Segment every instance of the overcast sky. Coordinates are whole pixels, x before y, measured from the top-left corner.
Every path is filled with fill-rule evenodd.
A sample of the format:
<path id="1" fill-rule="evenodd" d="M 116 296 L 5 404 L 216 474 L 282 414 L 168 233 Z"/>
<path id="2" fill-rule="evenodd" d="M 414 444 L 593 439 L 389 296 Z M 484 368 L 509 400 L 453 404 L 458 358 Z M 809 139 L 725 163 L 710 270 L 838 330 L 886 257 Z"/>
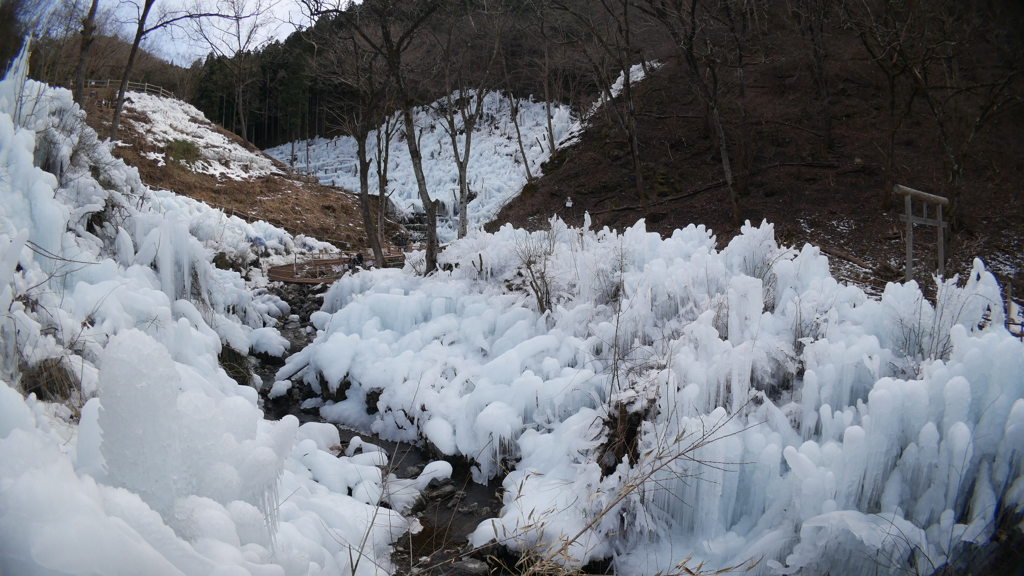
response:
<path id="1" fill-rule="evenodd" d="M 231 13 L 233 4 L 242 4 L 242 13 L 250 14 L 259 6 L 263 14 L 257 23 L 255 18 L 249 18 L 240 25 L 244 33 L 254 24 L 258 24 L 257 36 L 250 46 L 250 50 L 274 39 L 284 39 L 300 25 L 306 26 L 309 22 L 303 15 L 296 0 L 157 0 L 147 21 L 149 25 L 156 23 L 160 14 L 180 12 L 193 8 L 197 2 L 201 2 L 203 11 Z M 152 53 L 183 66 L 189 66 L 194 60 L 202 58 L 213 50 L 209 42 L 196 34 L 191 23 L 183 22 L 181 26 L 154 31 L 145 38 L 143 46 Z M 121 35 L 130 41 L 134 36 L 141 0 L 135 0 L 135 3 L 124 0 L 100 0 L 101 6 L 115 11 Z M 210 19 L 206 22 L 207 30 L 214 30 L 210 35 L 218 51 L 233 52 L 232 47 L 238 43 L 232 34 L 222 31 L 218 33 L 217 28 L 229 28 L 226 20 Z M 87 4 L 89 0 L 78 0 L 82 5 Z M 59 3 L 64 0 L 48 0 Z"/>

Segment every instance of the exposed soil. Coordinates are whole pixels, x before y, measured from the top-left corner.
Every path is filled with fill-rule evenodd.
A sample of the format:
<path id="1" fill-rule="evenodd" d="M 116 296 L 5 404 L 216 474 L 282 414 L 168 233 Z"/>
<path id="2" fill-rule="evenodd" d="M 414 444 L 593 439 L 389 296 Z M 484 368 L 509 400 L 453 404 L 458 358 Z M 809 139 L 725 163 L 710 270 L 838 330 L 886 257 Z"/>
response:
<path id="1" fill-rule="evenodd" d="M 362 224 L 357 195 L 345 189 L 320 185 L 315 179 L 292 173 L 283 165 L 274 161 L 283 174 L 274 174 L 246 180 L 219 179 L 211 175 L 195 173 L 186 165 L 168 159 L 162 167 L 158 161 L 142 155 L 147 152 L 164 152 L 163 147 L 149 141 L 140 128 L 145 126 L 146 119 L 130 111 L 125 111 L 118 137 L 129 146 L 115 146 L 114 154 L 139 170 L 143 182 L 152 187 L 171 190 L 201 201 L 249 221 L 263 220 L 295 234 L 304 234 L 333 244 L 342 249 L 359 249 L 368 245 Z M 88 122 L 101 134 L 108 132 L 112 109 L 93 105 L 88 108 Z M 251 144 L 232 133 L 214 125 L 215 130 L 250 150 L 259 153 Z M 389 222 L 386 238 L 394 237 L 398 229 L 397 224 Z"/>
<path id="2" fill-rule="evenodd" d="M 739 221 L 773 222 L 779 242 L 799 246 L 807 241 L 831 251 L 834 271 L 841 278 L 880 290 L 886 281 L 902 279 L 905 259 L 904 224 L 897 219 L 904 206 L 885 187 L 883 147 L 888 123 L 883 77 L 865 56 L 851 33 L 830 65 L 831 96 L 827 107 L 816 99 L 811 76 L 800 69 L 800 52 L 786 53 L 785 41 L 774 47 L 776 57 L 745 69 L 745 99 L 730 95 L 746 109 L 746 118 L 735 104 L 726 113 L 730 148 L 739 194 Z M 557 153 L 545 167 L 545 174 L 506 207 L 489 229 L 505 222 L 534 229 L 544 226 L 551 213 L 577 225 L 588 211 L 595 225 L 622 229 L 645 217 L 648 230 L 666 235 L 691 223 L 705 224 L 715 232 L 721 249 L 740 229 L 733 217 L 717 149 L 712 142 L 700 102 L 694 98 L 676 61 L 672 60 L 636 87 L 646 199 L 636 192 L 628 145 L 621 131 L 606 116 L 599 113 L 580 143 Z M 947 276 L 968 270 L 974 257 L 981 257 L 1019 301 L 1024 293 L 1024 241 L 1020 226 L 1024 218 L 1024 129 L 1024 106 L 1016 105 L 991 122 L 978 137 L 966 164 L 963 216 L 948 245 Z M 938 195 L 949 194 L 935 124 L 924 104 L 914 106 L 896 142 L 896 182 Z M 934 228 L 916 227 L 914 231 L 916 279 L 924 285 L 936 261 Z M 827 147 L 825 115 L 831 118 L 832 148 Z"/>

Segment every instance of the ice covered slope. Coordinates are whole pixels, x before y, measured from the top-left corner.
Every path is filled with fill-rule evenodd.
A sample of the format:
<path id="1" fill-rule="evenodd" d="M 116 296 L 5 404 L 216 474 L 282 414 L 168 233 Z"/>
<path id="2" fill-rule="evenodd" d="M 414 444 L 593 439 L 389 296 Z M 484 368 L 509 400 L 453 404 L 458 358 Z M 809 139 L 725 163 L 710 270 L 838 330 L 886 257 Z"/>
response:
<path id="1" fill-rule="evenodd" d="M 0 376 L 0 574 L 152 574 L 369 575 L 389 572 L 391 544 L 409 525 L 398 511 L 430 478 L 400 484 L 410 495 L 390 490 L 380 467 L 387 457 L 376 451 L 339 457 L 327 451 L 339 441 L 334 426 L 263 420 L 254 388 L 233 382 L 217 359 L 225 348 L 282 355 L 288 344 L 275 327 L 288 305 L 245 281 L 238 273 L 212 265 L 215 250 L 245 262 L 253 253 L 252 238 L 264 239 L 258 250 L 280 255 L 322 247 L 262 223 L 248 224 L 195 201 L 144 187 L 136 170 L 117 160 L 86 124 L 70 93 L 28 80 L 24 53 L 0 85 Z M 392 509 L 378 508 L 383 499 Z"/>
<path id="2" fill-rule="evenodd" d="M 778 247 L 770 224 L 748 226 L 723 249 L 705 228 L 691 226 L 663 239 L 639 223 L 624 232 L 568 228 L 556 219 L 547 230 L 532 233 L 507 226 L 493 234 L 475 233 L 450 245 L 439 258 L 454 271 L 425 278 L 389 269 L 344 277 L 326 294 L 316 342 L 289 359 L 279 375 L 326 395 L 345 385 L 345 401 L 325 403 L 321 415 L 396 439 L 427 442 L 446 454 L 460 454 L 475 461 L 478 481 L 506 471 L 503 510 L 479 526 L 473 543 L 498 542 L 576 566 L 595 558 L 614 557 L 618 574 L 676 573 L 675 564 L 688 557 L 708 570 L 756 562 L 754 574 L 928 574 L 945 562 L 970 561 L 972 546 L 990 541 L 998 530 L 1020 530 L 1011 513 L 1024 503 L 1024 344 L 1005 329 L 1000 289 L 980 261 L 968 277 L 943 283 L 933 305 L 914 284 L 889 284 L 879 300 L 831 278 L 827 259 L 816 247 Z"/>
<path id="3" fill-rule="evenodd" d="M 504 205 L 519 192 L 527 180 L 525 160 L 534 176 L 541 174 L 540 166 L 552 153 L 547 142 L 547 111 L 544 103 L 530 100 L 519 100 L 519 126 L 526 155 L 524 161 L 512 120 L 509 99 L 496 91 L 485 95 L 484 114 L 473 135 L 469 165 L 469 186 L 475 197 L 469 204 L 470 227 L 479 226 L 493 219 Z M 432 105 L 415 109 L 415 121 L 420 142 L 428 188 L 432 197 L 443 205 L 441 216 L 454 215 L 458 207 L 458 176 L 452 149 L 443 121 L 434 108 L 443 104 L 440 100 Z M 265 151 L 282 162 L 290 165 L 294 151 L 296 168 L 311 172 L 324 184 L 359 190 L 355 140 L 347 135 L 329 140 L 321 138 L 282 145 Z M 389 158 L 390 198 L 404 214 L 421 213 L 422 209 L 403 131 L 399 128 L 399 134 L 392 139 Z M 568 106 L 553 104 L 551 108 L 553 132 L 556 144 L 567 137 L 575 121 Z M 438 231 L 443 242 L 454 239 L 458 225 L 453 221 L 446 221 Z M 379 130 L 371 133 L 368 145 L 371 156 L 375 158 Z M 371 193 L 377 194 L 376 179 L 371 177 Z M 460 155 L 464 142 L 464 138 L 460 138 Z"/>
<path id="4" fill-rule="evenodd" d="M 180 100 L 144 93 L 130 92 L 126 94 L 124 122 L 132 125 L 146 138 L 145 148 L 154 147 L 141 153 L 145 156 L 160 163 L 170 161 L 165 150 L 172 142 L 190 142 L 199 158 L 185 160 L 194 172 L 234 180 L 244 180 L 257 178 L 273 173 L 278 174 L 282 173 L 266 155 L 258 151 L 253 151 L 242 145 L 241 140 L 218 128 L 193 106 Z"/>

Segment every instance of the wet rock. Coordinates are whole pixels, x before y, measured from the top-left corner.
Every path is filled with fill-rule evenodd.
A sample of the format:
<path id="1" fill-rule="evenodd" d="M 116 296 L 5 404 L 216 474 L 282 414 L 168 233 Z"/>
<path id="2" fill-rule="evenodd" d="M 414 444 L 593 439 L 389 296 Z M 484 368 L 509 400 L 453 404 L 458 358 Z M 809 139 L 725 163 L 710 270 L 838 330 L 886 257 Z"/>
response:
<path id="1" fill-rule="evenodd" d="M 423 470 L 423 466 L 419 465 L 406 466 L 401 473 L 400 478 L 416 478 L 421 474 Z"/>
<path id="2" fill-rule="evenodd" d="M 383 389 L 372 389 L 366 392 L 366 398 L 367 414 L 372 415 L 377 414 L 379 411 L 378 402 L 383 392 Z"/>
<path id="3" fill-rule="evenodd" d="M 424 491 L 424 495 L 427 500 L 442 500 L 454 497 L 458 491 L 451 483 L 448 483 L 431 490 L 430 486 Z"/>
<path id="4" fill-rule="evenodd" d="M 451 484 L 451 478 L 443 478 L 435 477 L 430 480 L 427 486 L 427 490 L 433 490 L 443 486 Z"/>
<path id="5" fill-rule="evenodd" d="M 475 576 L 488 574 L 489 568 L 486 562 L 473 558 L 465 558 L 454 563 L 451 567 L 450 571 L 445 572 L 450 575 L 454 575 Z"/>

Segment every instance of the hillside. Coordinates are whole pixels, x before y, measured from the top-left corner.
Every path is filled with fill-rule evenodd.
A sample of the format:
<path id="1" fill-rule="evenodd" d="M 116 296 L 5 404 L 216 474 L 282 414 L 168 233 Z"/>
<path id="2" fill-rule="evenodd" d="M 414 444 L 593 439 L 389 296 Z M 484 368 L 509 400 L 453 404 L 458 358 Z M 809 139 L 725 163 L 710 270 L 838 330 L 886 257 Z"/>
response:
<path id="1" fill-rule="evenodd" d="M 469 227 L 474 229 L 494 220 L 500 209 L 517 195 L 528 180 L 527 175 L 539 174 L 542 165 L 552 154 L 548 141 L 545 103 L 532 100 L 517 100 L 518 137 L 511 113 L 511 101 L 498 92 L 488 92 L 484 97 L 482 116 L 472 136 L 468 168 L 468 180 L 472 198 L 468 206 Z M 415 108 L 415 114 L 428 189 L 440 206 L 439 238 L 444 242 L 455 240 L 458 221 L 458 181 L 454 152 L 440 112 L 445 101 L 441 99 L 431 104 Z M 268 149 L 267 153 L 282 163 L 293 162 L 296 168 L 317 178 L 322 184 L 357 189 L 359 185 L 355 139 L 348 135 L 329 139 L 321 138 L 294 142 Z M 388 155 L 388 197 L 400 215 L 408 219 L 423 211 L 404 138 L 404 131 L 395 117 L 389 122 L 396 127 Z M 581 128 L 568 106 L 556 104 L 550 105 L 552 138 L 556 143 L 565 140 L 573 129 Z M 368 134 L 368 146 L 375 171 L 379 137 L 382 147 L 387 124 Z M 460 154 L 464 154 L 466 139 L 463 124 L 460 118 L 456 125 Z M 372 175 L 371 193 L 377 195 L 377 177 Z M 519 136 L 522 140 L 522 152 L 519 146 Z"/>
<path id="2" fill-rule="evenodd" d="M 746 118 L 732 108 L 728 118 L 740 197 L 740 223 L 733 220 L 718 156 L 703 119 L 703 106 L 693 95 L 677 60 L 670 60 L 635 89 L 640 144 L 649 197 L 646 202 L 635 193 L 628 144 L 609 116 L 597 114 L 577 145 L 560 151 L 544 167 L 543 176 L 503 209 L 487 228 L 492 231 L 505 222 L 537 229 L 554 213 L 578 225 L 586 211 L 596 225 L 623 229 L 643 217 L 649 229 L 666 236 L 691 222 L 708 225 L 724 243 L 736 234 L 743 220 L 774 222 L 781 241 L 799 246 L 806 241 L 832 251 L 841 277 L 880 290 L 886 281 L 902 278 L 904 259 L 902 200 L 893 201 L 885 188 L 883 144 L 887 111 L 878 104 L 885 80 L 866 57 L 838 58 L 830 68 L 832 149 L 826 146 L 822 105 L 816 99 L 811 77 L 792 67 L 801 54 L 783 52 L 787 44 L 778 44 L 779 58 L 747 69 Z M 948 271 L 965 273 L 975 257 L 981 257 L 1018 299 L 1024 294 L 1024 197 L 1021 193 L 1024 166 L 1024 106 L 1011 106 L 978 135 L 966 163 L 962 227 L 950 239 Z M 914 106 L 896 143 L 898 183 L 940 195 L 948 193 L 935 124 L 924 105 Z M 935 231 L 915 227 L 917 280 L 925 280 L 935 261 Z M 856 39 L 849 33 L 841 40 L 848 53 L 857 54 Z M 569 195 L 574 200 L 571 210 L 564 206 Z"/>
<path id="3" fill-rule="evenodd" d="M 341 188 L 324 186 L 313 180 L 296 175 L 237 136 L 212 123 L 193 106 L 175 99 L 137 92 L 128 92 L 119 143 L 114 149 L 115 155 L 138 169 L 143 182 L 152 187 L 172 190 L 251 221 L 264 220 L 296 234 L 303 234 L 330 242 L 342 248 L 352 248 L 366 246 L 365 236 L 358 213 L 358 202 L 354 194 Z M 86 103 L 87 121 L 101 134 L 109 124 L 112 109 L 102 106 L 102 94 Z"/>

